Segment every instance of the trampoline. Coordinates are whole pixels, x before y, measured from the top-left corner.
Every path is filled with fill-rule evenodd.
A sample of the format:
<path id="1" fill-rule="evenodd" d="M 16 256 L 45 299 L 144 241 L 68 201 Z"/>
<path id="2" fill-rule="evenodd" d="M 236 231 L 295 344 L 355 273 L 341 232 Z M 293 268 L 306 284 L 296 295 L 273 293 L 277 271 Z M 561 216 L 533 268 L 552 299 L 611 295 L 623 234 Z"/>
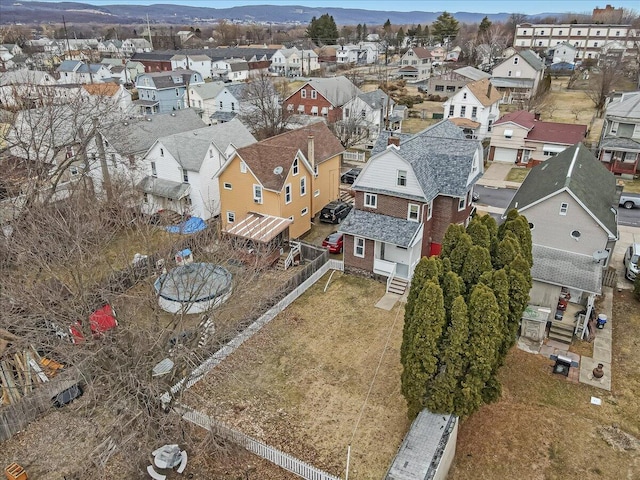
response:
<path id="1" fill-rule="evenodd" d="M 155 281 L 154 287 L 158 296 L 160 308 L 168 312 L 190 314 L 201 313 L 217 307 L 228 299 L 232 291 L 232 275 L 228 270 L 221 266 L 209 263 L 191 263 L 177 267 L 162 275 Z"/>

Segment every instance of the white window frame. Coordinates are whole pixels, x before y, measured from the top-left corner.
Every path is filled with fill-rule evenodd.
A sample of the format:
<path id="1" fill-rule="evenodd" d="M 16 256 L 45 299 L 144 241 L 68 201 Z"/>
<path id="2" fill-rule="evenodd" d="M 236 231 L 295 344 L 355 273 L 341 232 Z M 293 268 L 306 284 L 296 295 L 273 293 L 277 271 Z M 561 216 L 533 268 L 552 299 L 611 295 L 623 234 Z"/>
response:
<path id="1" fill-rule="evenodd" d="M 183 168 L 182 171 L 182 177 L 183 183 L 189 183 L 188 171 L 187 170 Z"/>
<path id="2" fill-rule="evenodd" d="M 354 256 L 357 257 L 364 258 L 365 256 L 365 239 L 362 237 L 354 237 Z"/>
<path id="3" fill-rule="evenodd" d="M 307 188 L 306 181 L 307 177 L 305 176 L 304 176 L 300 178 L 300 196 L 305 196 L 307 192 Z"/>
<path id="4" fill-rule="evenodd" d="M 320 191 L 318 188 L 316 191 L 315 189 L 314 196 L 314 197 L 318 197 L 320 195 Z"/>
<path id="5" fill-rule="evenodd" d="M 241 161 L 240 164 L 240 172 L 244 174 L 247 173 L 247 166 L 245 162 L 243 161 Z"/>
<path id="6" fill-rule="evenodd" d="M 285 195 L 284 193 L 285 199 L 285 204 L 290 204 L 292 201 L 292 195 L 291 190 L 292 192 L 291 184 L 286 184 L 284 189 Z"/>
<path id="7" fill-rule="evenodd" d="M 234 223 L 235 221 L 235 212 L 231 211 L 227 211 L 226 214 L 227 219 L 227 223 Z"/>
<path id="8" fill-rule="evenodd" d="M 428 203 L 427 208 L 427 221 L 428 221 L 432 218 L 433 212 L 433 200 L 432 200 Z"/>
<path id="9" fill-rule="evenodd" d="M 466 106 L 464 105 L 463 104 L 460 108 L 460 115 L 459 115 L 461 118 L 465 118 L 466 116 Z"/>
<path id="10" fill-rule="evenodd" d="M 317 91 L 315 90 L 311 90 L 311 99 L 317 99 Z"/>
<path id="11" fill-rule="evenodd" d="M 466 207 L 467 205 L 466 196 L 464 197 L 459 198 L 458 209 L 458 211 L 463 211 Z"/>
<path id="12" fill-rule="evenodd" d="M 232 184 L 229 182 L 224 182 L 223 184 L 223 188 L 227 190 L 232 190 Z"/>
<path id="13" fill-rule="evenodd" d="M 79 174 L 79 170 L 78 166 L 74 165 L 71 165 L 69 169 L 71 176 L 76 176 Z"/>
<path id="14" fill-rule="evenodd" d="M 420 220 L 420 205 L 418 204 L 408 203 L 407 218 L 408 221 L 417 222 L 421 221 Z M 415 218 L 413 215 L 412 209 L 413 211 L 415 208 Z"/>
<path id="15" fill-rule="evenodd" d="M 568 208 L 569 204 L 565 202 L 562 202 L 560 206 L 560 208 L 559 215 L 566 216 L 568 211 Z"/>
<path id="16" fill-rule="evenodd" d="M 292 167 L 292 175 L 294 176 L 298 175 L 299 171 L 299 162 L 297 157 L 296 157 L 293 162 Z"/>
<path id="17" fill-rule="evenodd" d="M 253 198 L 255 203 L 262 204 L 263 202 L 263 190 L 262 186 L 258 184 L 254 184 L 253 187 Z"/>
<path id="18" fill-rule="evenodd" d="M 152 162 L 154 161 L 150 162 L 151 170 L 151 174 L 153 177 L 157 177 L 157 169 L 156 162 Z"/>
<path id="19" fill-rule="evenodd" d="M 301 92 L 301 97 L 302 99 L 306 99 L 307 98 L 306 94 L 306 90 L 304 89 L 302 89 Z"/>
<path id="20" fill-rule="evenodd" d="M 164 149 L 162 148 L 160 148 L 160 156 L 163 157 L 164 157 Z"/>
<path id="21" fill-rule="evenodd" d="M 396 182 L 397 186 L 407 187 L 407 180 L 408 172 L 405 170 L 397 170 L 397 180 Z"/>
<path id="22" fill-rule="evenodd" d="M 308 214 L 308 208 L 306 207 L 301 210 L 301 216 L 304 216 Z"/>
<path id="23" fill-rule="evenodd" d="M 377 208 L 377 194 L 376 194 L 365 192 L 364 195 L 364 206 L 370 208 Z"/>

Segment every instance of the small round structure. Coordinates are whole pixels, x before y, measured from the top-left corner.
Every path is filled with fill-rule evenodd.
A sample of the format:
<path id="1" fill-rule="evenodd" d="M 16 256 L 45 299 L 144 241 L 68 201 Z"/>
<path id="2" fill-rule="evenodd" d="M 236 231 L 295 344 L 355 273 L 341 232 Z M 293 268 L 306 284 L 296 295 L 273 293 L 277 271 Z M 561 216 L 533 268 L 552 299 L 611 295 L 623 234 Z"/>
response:
<path id="1" fill-rule="evenodd" d="M 192 314 L 205 312 L 220 305 L 230 296 L 232 289 L 232 276 L 230 272 L 221 266 L 209 263 L 192 263 L 179 266 L 162 275 L 155 281 L 154 285 L 159 301 L 160 307 L 166 312 Z"/>

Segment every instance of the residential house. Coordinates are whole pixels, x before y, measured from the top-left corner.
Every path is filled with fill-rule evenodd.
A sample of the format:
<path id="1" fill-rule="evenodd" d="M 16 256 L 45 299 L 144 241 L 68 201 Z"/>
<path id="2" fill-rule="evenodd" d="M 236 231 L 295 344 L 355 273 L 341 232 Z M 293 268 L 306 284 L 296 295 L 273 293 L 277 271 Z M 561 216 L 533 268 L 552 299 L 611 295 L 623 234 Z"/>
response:
<path id="1" fill-rule="evenodd" d="M 148 175 L 143 178 L 138 187 L 143 193 L 142 212 L 149 215 L 161 210 L 171 210 L 183 215 L 191 215 L 207 220 L 220 214 L 220 195 L 218 182 L 212 180 L 227 160 L 227 156 L 236 148 L 247 147 L 257 141 L 245 126 L 237 119 L 224 124 L 210 126 L 174 134 L 159 138 L 143 158 L 148 168 Z"/>
<path id="2" fill-rule="evenodd" d="M 18 106 L 22 108 L 29 108 L 41 106 L 45 103 L 48 103 L 53 96 L 53 88 L 57 83 L 56 79 L 48 73 L 42 71 L 21 69 L 2 73 L 0 76 L 0 106 L 3 108 L 12 108 Z"/>
<path id="3" fill-rule="evenodd" d="M 400 65 L 399 74 L 400 78 L 410 81 L 420 81 L 425 80 L 429 77 L 431 73 L 433 57 L 429 49 L 422 47 L 410 47 L 400 59 Z"/>
<path id="4" fill-rule="evenodd" d="M 640 91 L 623 93 L 609 102 L 606 108 L 604 123 L 598 147 L 598 157 L 608 170 L 616 174 L 622 174 L 635 175 L 638 170 L 638 165 L 640 158 Z"/>
<path id="5" fill-rule="evenodd" d="M 131 93 L 121 85 L 113 83 L 103 83 L 99 84 L 86 84 L 82 85 L 81 93 L 88 95 L 91 102 L 103 102 L 106 100 L 110 102 L 121 111 L 129 114 L 133 113 L 133 103 Z"/>
<path id="6" fill-rule="evenodd" d="M 433 62 L 436 62 L 441 63 L 445 61 L 447 53 L 447 48 L 446 50 L 443 46 L 437 45 L 438 46 L 430 47 L 428 49 Z"/>
<path id="7" fill-rule="evenodd" d="M 171 70 L 177 70 L 181 69 L 186 70 L 191 70 L 199 73 L 203 79 L 208 79 L 212 78 L 212 65 L 211 58 L 206 55 L 187 55 L 177 54 L 170 58 L 171 64 Z"/>
<path id="8" fill-rule="evenodd" d="M 429 77 L 427 81 L 427 92 L 430 94 L 449 98 L 464 86 L 473 81 L 491 77 L 491 75 L 475 68 L 470 66 L 466 66 L 455 70 L 449 70 L 442 74 Z"/>
<path id="9" fill-rule="evenodd" d="M 394 130 L 400 129 L 402 119 L 394 115 L 394 107 L 395 103 L 383 90 L 379 89 L 370 92 L 362 93 L 345 103 L 342 109 L 343 113 L 342 123 L 345 136 L 352 136 L 359 139 L 367 143 L 375 142 L 381 130 L 381 129 Z"/>
<path id="10" fill-rule="evenodd" d="M 172 70 L 172 65 L 171 58 L 175 55 L 175 51 L 161 52 L 149 51 L 151 52 L 137 52 L 132 55 L 131 56 L 130 60 L 143 64 L 145 68 L 145 72 L 149 73 L 153 72 L 170 71 Z"/>
<path id="11" fill-rule="evenodd" d="M 188 107 L 190 103 L 188 99 L 189 90 L 190 86 L 205 83 L 200 73 L 189 70 L 176 70 L 178 71 L 166 72 L 146 73 L 139 75 L 136 79 L 139 99 L 134 102 L 139 107 L 142 114 L 148 114 L 163 113 Z"/>
<path id="12" fill-rule="evenodd" d="M 116 58 L 122 56 L 122 41 L 115 39 L 100 41 L 97 46 L 97 50 L 104 56 L 108 56 L 111 58 Z"/>
<path id="13" fill-rule="evenodd" d="M 249 65 L 247 61 L 243 59 L 226 59 L 215 61 L 212 65 L 212 74 L 214 78 L 225 81 L 233 81 L 235 82 L 247 80 L 249 76 Z"/>
<path id="14" fill-rule="evenodd" d="M 14 68 L 15 64 L 13 61 L 14 55 L 10 53 L 8 49 L 4 45 L 0 45 L 0 70 L 10 70 Z"/>
<path id="15" fill-rule="evenodd" d="M 123 41 L 121 47 L 122 53 L 128 56 L 131 56 L 135 53 L 152 52 L 153 48 L 151 44 L 147 39 L 141 38 L 130 38 Z"/>
<path id="16" fill-rule="evenodd" d="M 181 30 L 176 33 L 176 36 L 179 40 L 179 42 L 181 46 L 186 44 L 191 38 L 195 36 L 194 32 L 190 30 Z"/>
<path id="17" fill-rule="evenodd" d="M 494 123 L 491 133 L 491 139 L 488 159 L 494 162 L 525 165 L 529 164 L 534 165 L 560 153 L 567 148 L 584 140 L 588 129 L 587 125 L 571 124 L 541 121 L 539 114 L 521 110 L 507 114 Z"/>
<path id="18" fill-rule="evenodd" d="M 467 84 L 444 103 L 444 116 L 460 127 L 472 138 L 484 139 L 492 131 L 492 124 L 500 117 L 499 106 L 501 95 L 492 85 L 490 79 L 485 78 Z"/>
<path id="19" fill-rule="evenodd" d="M 607 267 L 618 236 L 617 215 L 618 199 L 622 188 L 617 188 L 615 178 L 593 155 L 583 144 L 578 143 L 532 169 L 512 199 L 507 210 L 515 208 L 527 218 L 531 231 L 533 247 L 533 287 L 530 293 L 531 304 L 542 307 L 555 314 L 561 297 L 577 306 L 566 309 L 565 315 L 570 316 L 568 324 L 574 329 L 574 318 L 568 311 L 578 312 L 586 308 L 588 320 L 596 296 L 601 293 L 603 267 Z M 586 321 L 579 323 L 576 330 L 584 329 Z"/>
<path id="20" fill-rule="evenodd" d="M 81 61 L 71 60 L 64 60 L 56 70 L 60 74 L 59 83 L 64 84 L 79 84 L 102 83 L 111 79 L 111 74 L 108 67 L 102 64 L 87 64 Z"/>
<path id="21" fill-rule="evenodd" d="M 237 150 L 221 170 L 218 177 L 220 187 L 222 230 L 226 232 L 237 232 L 237 226 L 242 225 L 255 214 L 266 215 L 290 221 L 289 232 L 291 238 L 298 238 L 311 228 L 311 220 L 328 202 L 339 197 L 341 155 L 344 149 L 340 142 L 323 122 L 317 122 L 304 128 L 290 131 Z"/>
<path id="22" fill-rule="evenodd" d="M 19 45 L 15 44 L 2 44 L 0 47 L 2 47 L 7 50 L 10 54 L 14 56 L 18 56 L 23 54 L 23 50 Z"/>
<path id="23" fill-rule="evenodd" d="M 293 93 L 286 98 L 283 103 L 289 112 L 298 114 L 324 117 L 328 122 L 332 123 L 343 119 L 343 106 L 349 101 L 361 94 L 363 92 L 344 76 L 321 78 L 312 78 Z"/>
<path id="24" fill-rule="evenodd" d="M 501 63 L 494 67 L 493 72 L 492 84 L 502 93 L 502 103 L 511 103 L 528 99 L 535 95 L 544 75 L 544 63 L 540 57 L 532 50 L 522 50 L 515 53 Z"/>
<path id="25" fill-rule="evenodd" d="M 575 64 L 575 60 L 577 55 L 577 48 L 569 42 L 563 42 L 556 45 L 549 47 L 546 51 L 546 57 L 551 60 L 551 63 L 559 63 L 561 62 Z"/>
<path id="26" fill-rule="evenodd" d="M 117 81 L 122 84 L 132 84 L 138 75 L 145 72 L 145 68 L 142 63 L 119 58 L 103 58 L 101 62 L 102 64 L 107 65 L 110 70 L 113 80 Z"/>
<path id="27" fill-rule="evenodd" d="M 282 48 L 273 53 L 271 60 L 271 71 L 281 76 L 292 77 L 307 75 L 311 72 L 319 69 L 318 56 L 313 50 L 300 50 L 295 47 L 290 48 Z"/>
<path id="28" fill-rule="evenodd" d="M 448 120 L 444 120 L 416 134 L 391 134 L 386 131 L 381 132 L 371 157 L 353 184 L 356 205 L 338 229 L 344 233 L 344 255 L 345 271 L 370 276 L 385 278 L 390 282 L 394 277 L 409 282 L 420 257 L 439 254 L 446 229 L 452 223 L 467 224 L 471 211 L 473 188 L 483 171 L 483 150 L 480 142 L 466 139 L 461 130 Z"/>
<path id="29" fill-rule="evenodd" d="M 214 108 L 214 113 L 208 117 L 212 123 L 221 123 L 229 121 L 238 115 L 247 104 L 244 104 L 247 87 L 247 83 L 230 83 L 225 85 L 214 98 L 213 104 Z"/>
<path id="30" fill-rule="evenodd" d="M 209 122 L 210 117 L 218 110 L 218 105 L 216 98 L 221 91 L 228 85 L 223 82 L 215 81 L 207 83 L 190 86 L 190 92 L 189 99 L 191 108 L 198 109 L 201 113 L 202 118 Z"/>
<path id="31" fill-rule="evenodd" d="M 373 64 L 378 60 L 379 52 L 379 45 L 372 42 L 361 42 L 357 44 L 338 45 L 336 48 L 336 63 L 341 64 Z"/>

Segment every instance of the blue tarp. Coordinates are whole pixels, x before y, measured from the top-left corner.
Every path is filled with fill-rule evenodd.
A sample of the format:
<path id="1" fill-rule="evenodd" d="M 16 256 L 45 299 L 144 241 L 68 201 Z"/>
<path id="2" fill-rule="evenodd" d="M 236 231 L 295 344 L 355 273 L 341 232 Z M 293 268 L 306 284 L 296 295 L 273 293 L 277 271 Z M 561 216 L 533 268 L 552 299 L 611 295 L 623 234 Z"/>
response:
<path id="1" fill-rule="evenodd" d="M 203 230 L 207 228 L 207 226 L 203 219 L 196 217 L 191 217 L 183 222 L 179 224 L 166 227 L 166 230 L 170 233 L 191 234 Z"/>

